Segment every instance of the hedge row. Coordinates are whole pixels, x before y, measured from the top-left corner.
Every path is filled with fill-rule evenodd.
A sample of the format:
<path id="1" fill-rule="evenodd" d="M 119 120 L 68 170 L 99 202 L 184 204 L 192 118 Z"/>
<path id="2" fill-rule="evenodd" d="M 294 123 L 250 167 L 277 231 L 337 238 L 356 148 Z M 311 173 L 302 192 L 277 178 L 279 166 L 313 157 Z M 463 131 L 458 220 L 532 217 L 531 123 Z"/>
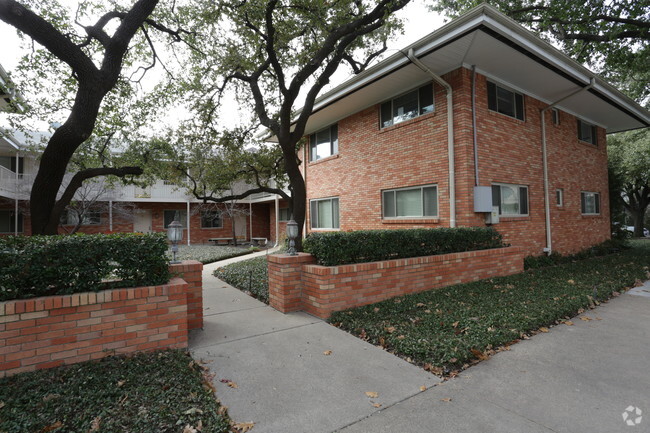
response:
<path id="1" fill-rule="evenodd" d="M 0 238 L 0 301 L 42 296 L 68 294 L 90 291 L 97 291 L 113 287 L 133 287 L 165 284 L 170 277 L 166 255 L 167 243 L 165 234 L 100 234 L 94 235 L 10 237 Z"/>
<path id="2" fill-rule="evenodd" d="M 393 230 L 364 230 L 348 232 L 311 233 L 306 238 L 303 244 L 304 250 L 314 256 L 320 265 L 330 266 L 357 263 L 443 254 L 503 247 L 504 243 L 500 234 L 492 228 L 486 227 L 460 227 L 452 228 Z"/>

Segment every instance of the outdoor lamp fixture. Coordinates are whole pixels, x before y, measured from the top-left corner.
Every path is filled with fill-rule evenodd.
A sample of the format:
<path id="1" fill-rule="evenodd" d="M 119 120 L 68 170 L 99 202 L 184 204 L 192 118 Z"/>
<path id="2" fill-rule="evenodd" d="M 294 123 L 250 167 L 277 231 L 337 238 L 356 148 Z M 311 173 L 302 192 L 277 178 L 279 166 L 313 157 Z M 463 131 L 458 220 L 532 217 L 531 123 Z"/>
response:
<path id="1" fill-rule="evenodd" d="M 172 221 L 168 226 L 167 236 L 172 245 L 173 260 L 169 263 L 174 264 L 181 263 L 176 259 L 176 255 L 178 251 L 178 242 L 182 241 L 183 235 L 183 228 L 182 224 L 177 221 Z"/>
<path id="2" fill-rule="evenodd" d="M 286 230 L 289 242 L 288 254 L 293 256 L 297 255 L 295 245 L 295 241 L 298 236 L 298 232 L 299 232 L 297 223 L 291 218 L 287 223 Z"/>

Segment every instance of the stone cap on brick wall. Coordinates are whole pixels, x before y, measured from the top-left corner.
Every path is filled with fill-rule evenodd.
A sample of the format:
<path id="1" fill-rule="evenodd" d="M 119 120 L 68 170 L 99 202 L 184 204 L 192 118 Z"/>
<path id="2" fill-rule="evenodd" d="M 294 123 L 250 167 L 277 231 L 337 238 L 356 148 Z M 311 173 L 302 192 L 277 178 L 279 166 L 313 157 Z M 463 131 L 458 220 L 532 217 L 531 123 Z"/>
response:
<path id="1" fill-rule="evenodd" d="M 312 255 L 307 253 L 300 252 L 294 256 L 287 254 L 271 254 L 267 256 L 267 260 L 272 263 L 283 264 L 308 263 L 312 263 L 316 260 Z"/>

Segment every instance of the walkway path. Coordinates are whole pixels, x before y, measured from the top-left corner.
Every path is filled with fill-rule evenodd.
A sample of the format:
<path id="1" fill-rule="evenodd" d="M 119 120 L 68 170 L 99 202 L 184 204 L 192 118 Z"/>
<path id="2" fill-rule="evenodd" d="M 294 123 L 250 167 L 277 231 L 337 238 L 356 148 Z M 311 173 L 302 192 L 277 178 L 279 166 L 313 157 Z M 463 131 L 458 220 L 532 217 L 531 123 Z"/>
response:
<path id="1" fill-rule="evenodd" d="M 306 433 L 331 432 L 356 422 L 384 408 L 420 393 L 420 387 L 430 387 L 439 382 L 438 378 L 374 346 L 364 342 L 306 313 L 282 314 L 212 276 L 211 272 L 224 262 L 204 267 L 204 330 L 193 332 L 189 347 L 195 358 L 211 362 L 207 365 L 214 374 L 218 397 L 228 407 L 231 417 L 238 422 L 255 422 L 254 433 Z M 237 388 L 228 387 L 222 380 L 229 380 L 237 383 Z M 365 392 L 377 392 L 377 397 L 369 398 Z M 237 259 L 244 260 L 254 256 L 248 255 Z"/>

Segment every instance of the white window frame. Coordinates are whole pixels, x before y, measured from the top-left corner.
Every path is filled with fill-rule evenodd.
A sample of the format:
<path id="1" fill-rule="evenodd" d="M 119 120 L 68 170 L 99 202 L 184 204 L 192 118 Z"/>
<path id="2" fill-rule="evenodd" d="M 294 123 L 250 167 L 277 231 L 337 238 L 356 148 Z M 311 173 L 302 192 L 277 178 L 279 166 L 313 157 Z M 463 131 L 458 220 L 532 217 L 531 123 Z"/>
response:
<path id="1" fill-rule="evenodd" d="M 581 191 L 581 196 L 580 200 L 581 212 L 582 215 L 601 215 L 601 201 L 599 192 L 591 191 Z M 589 196 L 593 197 L 594 201 L 593 205 L 595 212 L 587 212 L 587 201 L 586 201 Z"/>
<path id="2" fill-rule="evenodd" d="M 201 229 L 219 229 L 223 228 L 223 216 L 220 212 L 216 211 L 202 211 L 200 215 L 200 223 Z M 204 218 L 208 214 L 213 215 L 213 217 L 209 220 L 212 221 L 217 217 L 219 218 L 220 225 L 218 226 L 204 226 Z"/>
<path id="3" fill-rule="evenodd" d="M 588 143 L 597 146 L 598 144 L 598 140 L 597 136 L 598 130 L 597 126 L 591 123 L 581 119 L 577 117 L 577 135 L 579 140 L 585 143 Z M 590 128 L 591 136 L 591 141 L 584 138 L 582 133 L 583 125 Z"/>
<path id="4" fill-rule="evenodd" d="M 492 80 L 488 80 L 486 91 L 488 98 L 488 109 L 493 112 L 497 113 L 522 121 L 526 121 L 526 111 L 525 98 L 523 94 L 507 86 Z M 498 89 L 501 89 L 512 94 L 512 102 L 514 109 L 514 115 L 503 112 L 499 110 L 498 97 Z M 496 104 L 494 108 L 490 107 L 490 84 L 494 85 L 495 87 L 494 103 Z M 517 103 L 517 96 L 521 97 L 521 118 L 517 116 L 519 106 Z"/>
<path id="5" fill-rule="evenodd" d="M 400 94 L 380 104 L 379 115 L 379 119 L 380 129 L 388 128 L 408 120 L 414 119 L 430 113 L 435 112 L 435 99 L 433 83 L 429 82 L 408 91 Z M 394 101 L 402 97 L 412 93 L 417 93 L 418 104 L 417 113 L 414 117 L 406 118 L 395 121 L 394 108 Z M 422 112 L 423 108 L 428 107 L 429 105 L 423 107 L 421 100 L 421 89 L 431 86 L 431 111 Z M 390 124 L 384 125 L 383 113 L 383 109 L 386 104 L 390 104 L 391 119 Z"/>
<path id="6" fill-rule="evenodd" d="M 428 184 L 426 185 L 389 189 L 381 191 L 382 213 L 382 217 L 384 220 L 405 219 L 435 219 L 439 218 L 439 197 L 437 184 Z M 401 191 L 408 191 L 410 190 L 420 190 L 420 200 L 422 215 L 418 216 L 397 216 L 397 193 Z M 434 188 L 436 200 L 435 203 L 436 211 L 435 215 L 424 215 L 425 208 L 424 199 L 424 188 Z M 386 211 L 385 194 L 393 192 L 393 208 L 395 211 L 395 216 L 386 216 Z"/>
<path id="7" fill-rule="evenodd" d="M 338 196 L 329 197 L 310 200 L 310 228 L 315 231 L 322 230 L 340 230 L 340 201 Z M 332 212 L 332 221 L 338 222 L 338 226 L 334 227 L 314 227 L 314 222 L 319 222 L 320 219 L 318 214 L 315 215 L 313 211 L 314 209 L 313 204 L 324 201 L 333 201 L 336 200 L 337 204 L 336 208 L 338 212 L 336 216 Z M 316 210 L 318 207 L 316 204 Z M 332 205 L 332 210 L 334 207 Z"/>
<path id="8" fill-rule="evenodd" d="M 499 215 L 506 218 L 511 217 L 528 217 L 530 214 L 530 204 L 529 189 L 528 185 L 518 184 L 500 183 L 494 182 L 492 186 L 516 188 L 517 194 L 517 199 L 518 213 L 503 213 L 503 209 L 502 202 L 496 203 L 493 202 L 493 206 L 498 206 L 499 210 Z M 521 196 L 521 191 L 522 187 L 526 189 L 526 213 L 521 212 L 522 203 Z M 501 189 L 499 194 L 500 200 L 502 196 Z M 494 198 L 494 191 L 493 196 Z"/>
<path id="9" fill-rule="evenodd" d="M 563 207 L 564 205 L 564 190 L 561 188 L 557 188 L 556 191 L 556 206 L 559 207 Z"/>
<path id="10" fill-rule="evenodd" d="M 310 135 L 309 146 L 309 158 L 310 162 L 314 162 L 323 159 L 336 155 L 339 152 L 338 147 L 339 140 L 338 137 L 338 124 L 336 123 L 327 127 L 315 132 Z M 318 135 L 327 131 L 329 135 L 329 154 L 324 156 L 319 157 L 316 150 L 318 146 L 317 137 Z M 336 133 L 336 137 L 334 140 L 332 137 L 334 130 Z"/>

